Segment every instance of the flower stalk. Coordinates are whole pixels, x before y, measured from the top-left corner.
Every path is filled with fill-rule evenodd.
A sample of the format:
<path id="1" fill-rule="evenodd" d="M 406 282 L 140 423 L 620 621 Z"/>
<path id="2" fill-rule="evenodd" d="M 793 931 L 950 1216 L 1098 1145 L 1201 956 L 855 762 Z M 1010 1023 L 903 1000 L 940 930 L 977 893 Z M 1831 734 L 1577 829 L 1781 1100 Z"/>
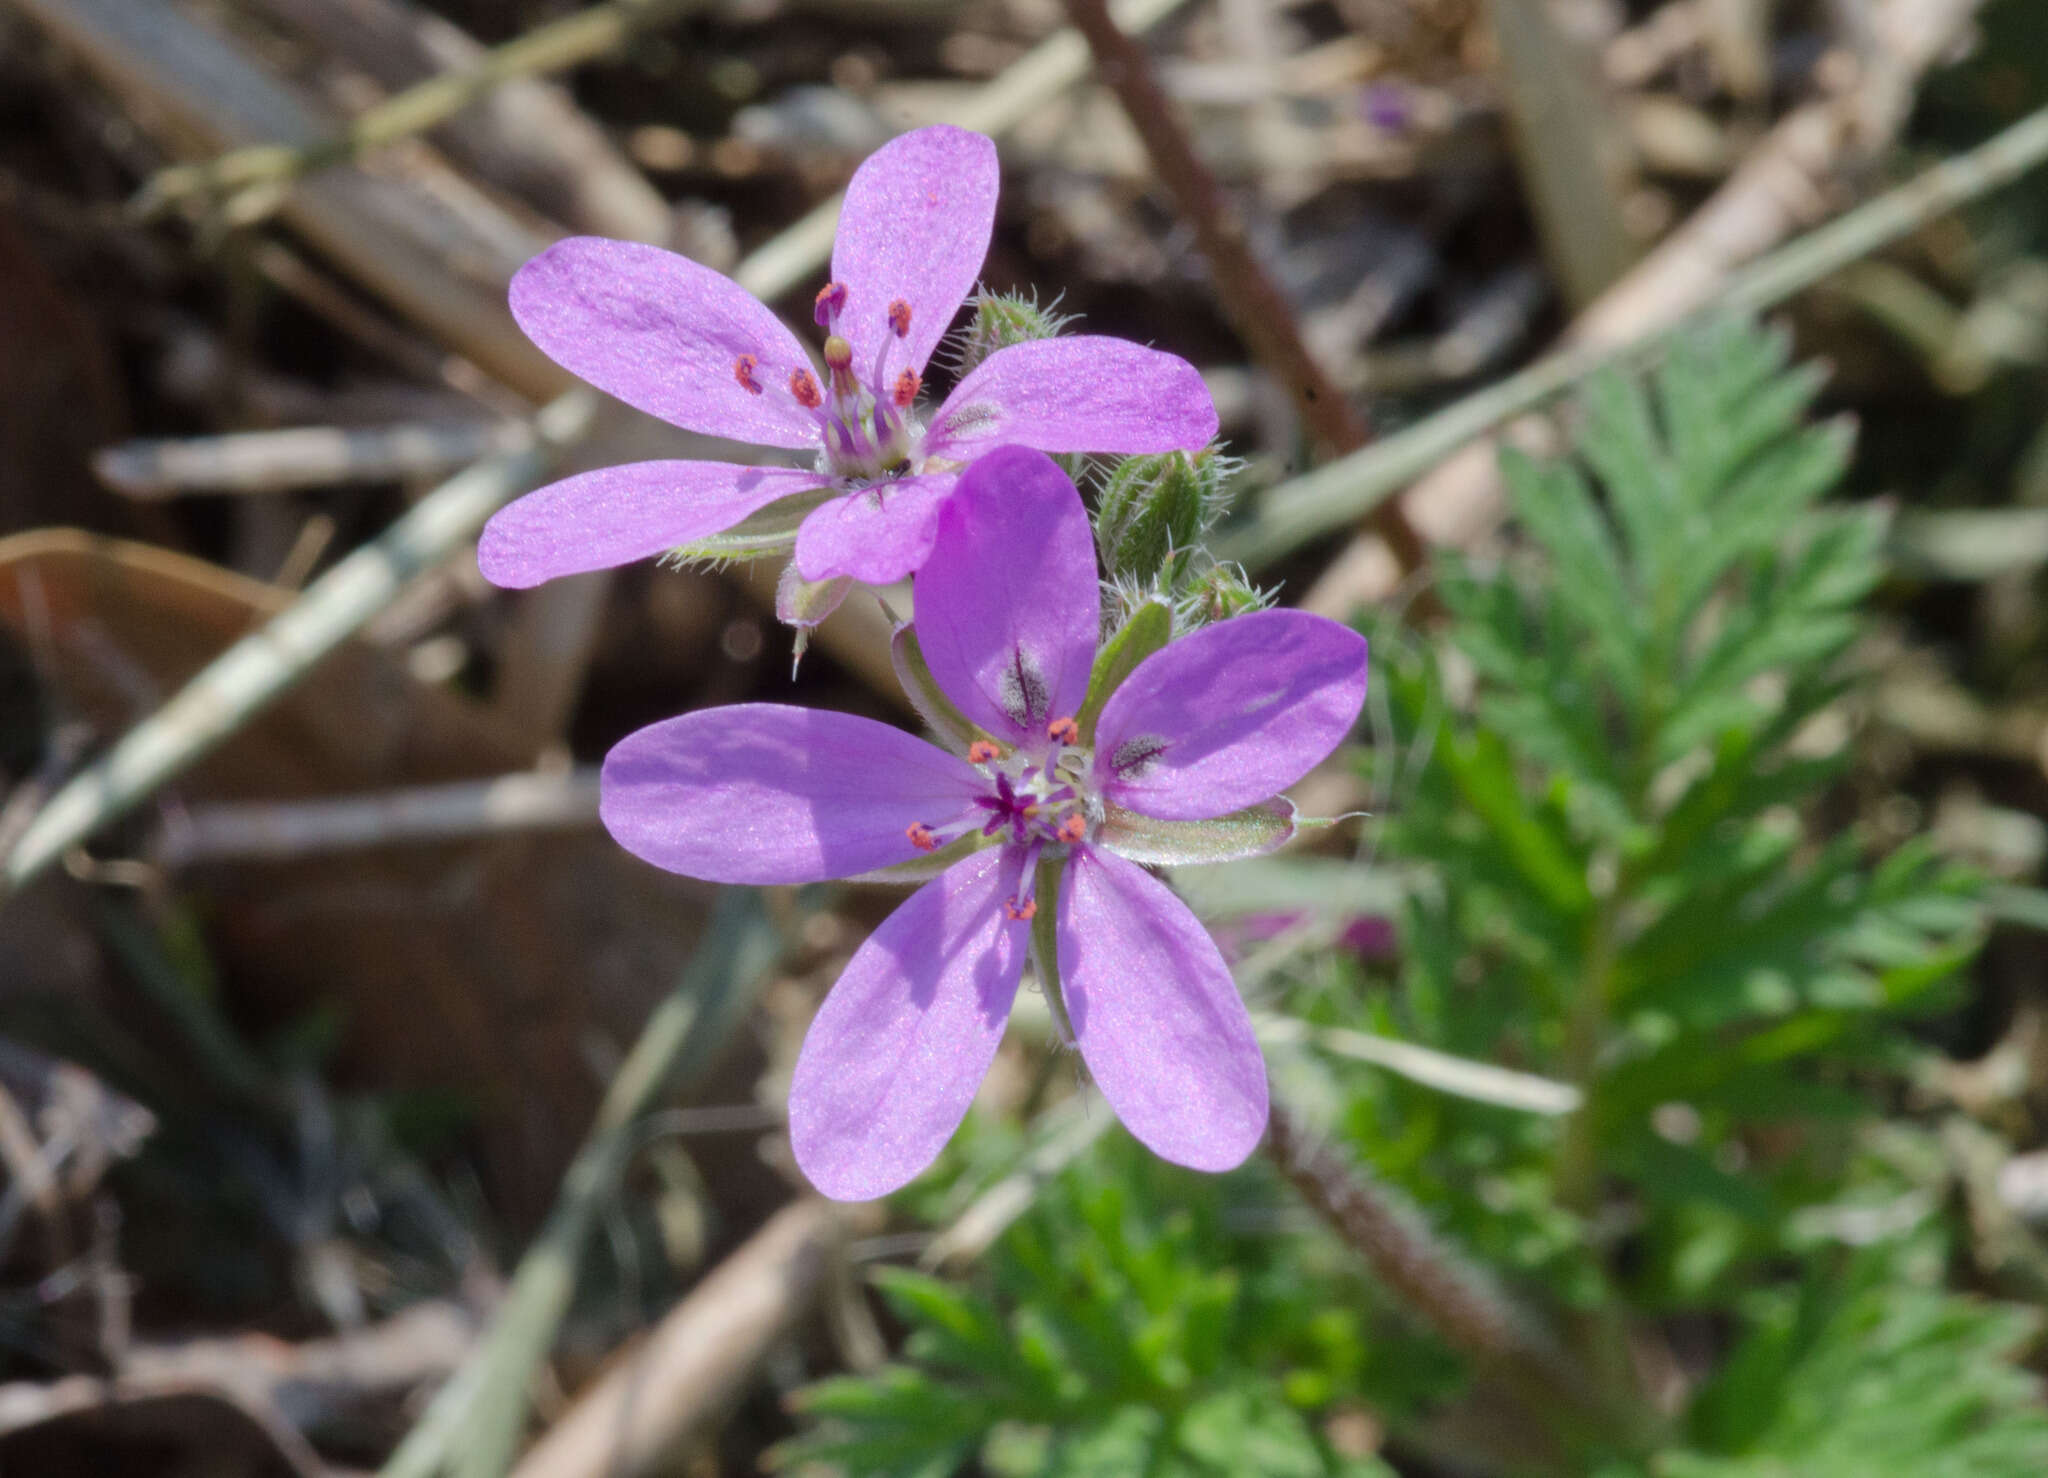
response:
<path id="1" fill-rule="evenodd" d="M 1482 1371 L 1494 1375 L 1558 1441 L 1566 1471 L 1583 1472 L 1592 1456 L 1648 1452 L 1654 1447 L 1655 1415 L 1638 1406 L 1619 1406 L 1604 1400 L 1581 1369 L 1519 1307 L 1444 1242 L 1403 1198 L 1311 1134 L 1282 1102 L 1273 1104 L 1266 1151 L 1308 1206 L 1366 1260 L 1381 1283 L 1411 1314 Z"/>

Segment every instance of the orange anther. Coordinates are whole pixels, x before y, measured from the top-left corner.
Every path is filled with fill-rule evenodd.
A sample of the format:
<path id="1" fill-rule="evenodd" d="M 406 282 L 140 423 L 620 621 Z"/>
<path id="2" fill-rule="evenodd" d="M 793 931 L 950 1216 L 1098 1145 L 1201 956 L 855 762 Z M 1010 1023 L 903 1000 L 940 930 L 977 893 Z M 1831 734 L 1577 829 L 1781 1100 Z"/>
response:
<path id="1" fill-rule="evenodd" d="M 744 353 L 737 358 L 734 368 L 735 378 L 741 387 L 751 394 L 758 395 L 764 392 L 754 375 L 758 364 L 756 356 Z"/>
<path id="2" fill-rule="evenodd" d="M 1063 819 L 1057 829 L 1056 834 L 1061 841 L 1068 843 L 1078 843 L 1085 839 L 1087 827 L 1085 817 L 1079 812 L 1073 812 Z"/>
<path id="3" fill-rule="evenodd" d="M 909 331 L 912 314 L 911 306 L 904 299 L 892 300 L 888 308 L 888 321 L 892 330 L 898 338 L 906 338 Z"/>
<path id="4" fill-rule="evenodd" d="M 1006 912 L 1011 920 L 1027 921 L 1035 917 L 1037 910 L 1035 898 L 1018 899 L 1014 896 L 1006 901 Z"/>
<path id="5" fill-rule="evenodd" d="M 893 388 L 893 401 L 900 408 L 907 408 L 915 401 L 921 384 L 920 376 L 913 370 L 906 368 L 899 373 Z"/>
<path id="6" fill-rule="evenodd" d="M 936 836 L 930 826 L 918 821 L 906 829 L 906 836 L 919 851 L 928 852 L 935 850 L 938 844 Z"/>
<path id="7" fill-rule="evenodd" d="M 819 327 L 829 327 L 832 321 L 843 308 L 848 296 L 847 285 L 835 281 L 827 283 L 816 296 L 814 307 L 814 318 Z"/>
<path id="8" fill-rule="evenodd" d="M 976 740 L 971 743 L 967 752 L 967 757 L 970 762 L 979 765 L 992 763 L 999 757 L 1000 751 L 997 745 L 987 740 Z"/>
<path id="9" fill-rule="evenodd" d="M 815 376 L 807 369 L 798 368 L 791 373 L 789 387 L 796 400 L 808 409 L 818 409 L 823 403 L 823 396 Z"/>
<path id="10" fill-rule="evenodd" d="M 1058 744 L 1070 746 L 1079 744 L 1080 734 L 1076 720 L 1072 717 L 1060 717 L 1053 719 L 1047 726 L 1047 736 Z"/>

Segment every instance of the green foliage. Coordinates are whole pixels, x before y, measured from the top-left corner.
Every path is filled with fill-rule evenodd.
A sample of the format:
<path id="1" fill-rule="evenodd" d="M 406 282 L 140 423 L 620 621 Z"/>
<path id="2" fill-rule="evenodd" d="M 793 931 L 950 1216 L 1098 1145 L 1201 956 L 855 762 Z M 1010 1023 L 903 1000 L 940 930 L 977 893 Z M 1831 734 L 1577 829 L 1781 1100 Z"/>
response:
<path id="1" fill-rule="evenodd" d="M 1362 1340 L 1359 1290 L 1332 1301 L 1346 1280 L 1340 1261 L 1313 1280 L 1301 1238 L 1235 1235 L 1223 1219 L 1224 1193 L 1250 1179 L 1221 1181 L 1163 1166 L 1119 1134 L 1055 1182 L 998 1245 L 978 1286 L 964 1286 L 902 1269 L 879 1269 L 875 1282 L 893 1312 L 909 1327 L 905 1363 L 812 1386 L 799 1403 L 812 1428 L 776 1453 L 776 1466 L 822 1465 L 865 1478 L 943 1478 L 977 1459 L 987 1473 L 1076 1478 L 1150 1474 L 1183 1478 L 1368 1478 L 1389 1473 L 1377 1460 L 1340 1454 L 1322 1430 L 1375 1363 L 1402 1360 L 1399 1345 L 1368 1352 Z M 1421 1358 L 1399 1376 L 1413 1387 L 1448 1373 Z"/>
<path id="2" fill-rule="evenodd" d="M 1883 574 L 1884 519 L 1873 509 L 1825 505 L 1850 449 L 1845 428 L 1808 422 L 1819 379 L 1791 366 L 1782 339 L 1732 322 L 1678 343 L 1647 386 L 1613 374 L 1590 382 L 1577 408 L 1578 456 L 1549 466 L 1510 456 L 1506 476 L 1522 540 L 1495 569 L 1449 561 L 1437 584 L 1450 619 L 1439 632 L 1379 632 L 1372 680 L 1394 738 L 1368 759 L 1400 946 L 1387 964 L 1324 947 L 1243 976 L 1266 1008 L 1336 1032 L 1282 1033 L 1271 1057 L 1276 1094 L 1332 1125 L 1351 1156 L 1422 1209 L 1426 1227 L 1557 1339 L 1585 1410 L 1551 1411 L 1468 1369 L 1367 1283 L 1354 1251 L 1310 1235 L 1249 1237 L 1219 1207 L 1283 1194 L 1255 1172 L 1204 1181 L 1106 1144 L 1045 1194 L 970 1286 L 889 1272 L 880 1286 L 910 1331 L 899 1366 L 813 1388 L 807 1433 L 783 1453 L 864 1474 L 1343 1473 L 1331 1413 L 1368 1410 L 1405 1452 L 1462 1472 L 1600 1472 L 1603 1478 L 1883 1478 L 2048 1471 L 2048 1419 L 2016 1354 L 2033 1326 L 2013 1311 L 1945 1295 L 1888 1238 L 1939 1242 L 1948 1173 L 1871 1176 L 1874 1098 L 1895 1090 L 1915 1050 L 1900 1023 L 1939 1006 L 1983 934 L 1977 883 L 1915 845 L 1877 856 L 1836 811 L 1849 767 L 1861 605 Z M 1572 1084 L 1583 1107 L 1546 1115 L 1461 1095 L 1450 1077 L 1402 1076 L 1329 1045 L 1364 1033 Z M 1666 1423 L 1635 1384 L 1636 1356 L 1683 1326 L 1690 1397 Z M 1199 570 L 1170 590 L 1131 574 L 1116 587 L 1155 629 L 1165 599 L 1181 627 Z M 1489 1449 L 1457 1400 L 1504 1403 L 1556 1456 L 1510 1434 Z M 1342 922 L 1381 904 L 1324 907 L 1297 884 L 1271 906 Z M 1101 530 L 1125 527 L 1128 499 L 1107 496 Z"/>
<path id="3" fill-rule="evenodd" d="M 2048 1470 L 2048 1417 L 2036 1379 L 2012 1362 L 2039 1332 L 2033 1312 L 1957 1297 L 1901 1281 L 1895 1257 L 1866 1255 L 1848 1269 L 1818 1269 L 1802 1288 L 1756 1297 L 1749 1332 L 1693 1407 L 1691 1426 L 1697 1449 L 1662 1455 L 1652 1467 L 1656 1478 L 1865 1478 L 1874 1475 L 1926 1478 L 2030 1478 Z"/>
<path id="4" fill-rule="evenodd" d="M 1495 578 L 1455 565 L 1441 582 L 1454 657 L 1383 641 L 1380 668 L 1400 726 L 1429 745 L 1385 841 L 1401 857 L 1433 863 L 1435 887 L 1417 894 L 1406 917 L 1409 1029 L 1443 1027 L 1455 1002 L 1485 1001 L 1444 1047 L 1486 1057 L 1511 1047 L 1587 1089 L 1590 1107 L 1569 1130 L 1503 1155 L 1496 1171 L 1531 1189 L 1519 1216 L 1545 1226 L 1544 1257 L 1586 1269 L 1593 1244 L 1561 1235 L 1592 1203 L 1595 1171 L 1632 1183 L 1650 1227 L 1631 1275 L 1634 1295 L 1655 1304 L 1704 1300 L 1751 1256 L 1775 1250 L 1777 1218 L 1804 1193 L 1796 1154 L 1742 1175 L 1750 1134 L 1764 1124 L 1824 1121 L 1854 1106 L 1853 1072 L 1894 1050 L 1884 1019 L 1929 1004 L 1977 944 L 1979 911 L 1969 881 L 1911 848 L 1869 866 L 1853 835 L 1820 845 L 1803 819 L 1845 764 L 1843 698 L 1861 601 L 1881 575 L 1882 518 L 1870 510 L 1817 507 L 1843 469 L 1850 440 L 1842 427 L 1805 424 L 1818 377 L 1788 368 L 1781 338 L 1733 323 L 1679 342 L 1649 389 L 1615 374 L 1593 380 L 1581 401 L 1580 461 L 1545 466 L 1511 453 L 1504 463 L 1514 510 L 1534 550 Z"/>

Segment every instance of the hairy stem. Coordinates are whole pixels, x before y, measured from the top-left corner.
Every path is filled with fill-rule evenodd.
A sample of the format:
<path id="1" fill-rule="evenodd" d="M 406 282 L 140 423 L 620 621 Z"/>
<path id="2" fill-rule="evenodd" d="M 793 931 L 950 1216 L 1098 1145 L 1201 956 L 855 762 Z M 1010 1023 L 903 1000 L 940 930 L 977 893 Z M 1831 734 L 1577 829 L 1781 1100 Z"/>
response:
<path id="1" fill-rule="evenodd" d="M 1611 1405 L 1596 1392 L 1583 1372 L 1502 1292 L 1438 1238 L 1402 1197 L 1310 1134 L 1285 1106 L 1273 1105 L 1267 1151 L 1307 1204 L 1368 1262 L 1385 1289 L 1444 1342 L 1501 1382 L 1556 1438 L 1572 1463 L 1592 1453 L 1640 1452 L 1648 1448 L 1653 1416 L 1639 1407 Z"/>

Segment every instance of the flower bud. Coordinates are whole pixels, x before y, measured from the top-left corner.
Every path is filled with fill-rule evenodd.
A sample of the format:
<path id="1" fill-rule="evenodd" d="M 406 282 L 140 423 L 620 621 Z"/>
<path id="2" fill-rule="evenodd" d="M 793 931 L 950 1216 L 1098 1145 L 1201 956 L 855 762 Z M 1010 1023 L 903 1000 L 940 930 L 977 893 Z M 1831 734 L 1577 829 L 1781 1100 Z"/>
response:
<path id="1" fill-rule="evenodd" d="M 1177 602 L 1176 627 L 1188 630 L 1268 608 L 1274 603 L 1274 592 L 1263 590 L 1251 581 L 1239 565 L 1215 562 L 1199 572 L 1188 583 Z"/>
<path id="2" fill-rule="evenodd" d="M 1073 318 L 1039 306 L 1035 298 L 980 292 L 974 300 L 975 313 L 959 342 L 958 371 L 963 376 L 996 351 L 1015 344 L 1058 336 Z"/>
<path id="3" fill-rule="evenodd" d="M 1189 559 L 1225 505 L 1224 483 L 1235 462 L 1207 450 L 1192 455 L 1180 452 L 1124 458 L 1106 476 L 1097 499 L 1096 526 L 1098 546 L 1108 575 L 1171 588 L 1187 570 Z"/>

